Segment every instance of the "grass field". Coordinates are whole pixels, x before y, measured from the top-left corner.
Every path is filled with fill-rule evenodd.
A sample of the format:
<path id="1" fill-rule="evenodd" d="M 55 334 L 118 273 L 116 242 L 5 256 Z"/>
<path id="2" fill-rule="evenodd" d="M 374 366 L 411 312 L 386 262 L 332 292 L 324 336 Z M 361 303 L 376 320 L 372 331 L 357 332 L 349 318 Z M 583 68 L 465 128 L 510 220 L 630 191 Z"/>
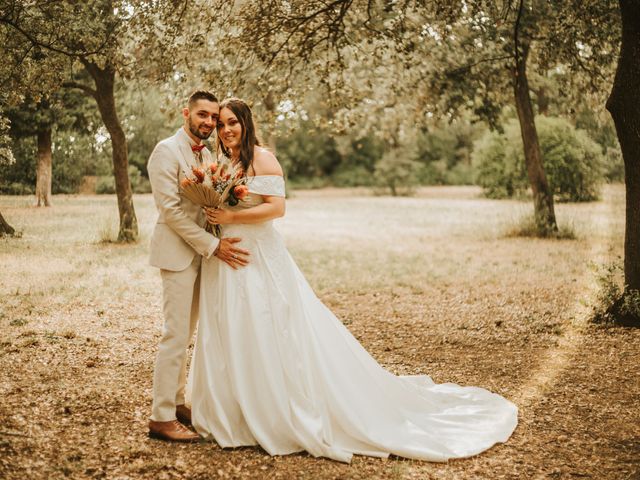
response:
<path id="1" fill-rule="evenodd" d="M 593 264 L 606 264 L 622 254 L 624 219 L 624 187 L 606 186 L 602 202 L 556 205 L 559 222 L 574 229 L 576 240 L 546 240 L 508 237 L 503 233 L 532 208 L 528 202 L 483 200 L 475 187 L 425 187 L 413 198 L 373 197 L 364 190 L 296 191 L 287 203 L 287 215 L 276 223 L 297 262 L 318 294 L 381 364 L 396 374 L 423 373 L 437 381 L 482 386 L 514 400 L 520 407 L 520 425 L 510 440 L 474 458 L 437 464 L 393 458 L 386 460 L 356 457 L 350 466 L 302 454 L 273 458 L 258 448 L 223 450 L 213 443 L 178 445 L 148 440 L 145 432 L 150 408 L 152 368 L 162 322 L 159 272 L 147 265 L 148 241 L 156 216 L 151 195 L 134 197 L 142 239 L 135 246 L 110 243 L 117 233 L 117 208 L 114 196 L 55 196 L 52 209 L 34 208 L 30 197 L 0 197 L 0 211 L 23 237 L 0 239 L 0 418 L 0 479 L 98 478 L 199 479 L 217 478 L 394 479 L 498 479 L 561 478 L 640 479 L 640 331 L 592 325 L 588 319 L 596 288 Z"/>

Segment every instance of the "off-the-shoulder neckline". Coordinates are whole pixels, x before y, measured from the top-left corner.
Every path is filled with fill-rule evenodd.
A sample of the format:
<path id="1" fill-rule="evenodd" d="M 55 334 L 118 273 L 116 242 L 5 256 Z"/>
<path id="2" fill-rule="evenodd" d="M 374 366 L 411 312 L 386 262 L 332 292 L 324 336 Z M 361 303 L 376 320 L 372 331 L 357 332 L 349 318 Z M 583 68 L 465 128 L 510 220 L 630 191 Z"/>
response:
<path id="1" fill-rule="evenodd" d="M 283 178 L 284 180 L 284 177 L 280 175 L 256 175 L 252 176 L 247 176 L 248 179 L 258 178 L 265 177 L 270 178 L 268 177 L 272 177 Z"/>

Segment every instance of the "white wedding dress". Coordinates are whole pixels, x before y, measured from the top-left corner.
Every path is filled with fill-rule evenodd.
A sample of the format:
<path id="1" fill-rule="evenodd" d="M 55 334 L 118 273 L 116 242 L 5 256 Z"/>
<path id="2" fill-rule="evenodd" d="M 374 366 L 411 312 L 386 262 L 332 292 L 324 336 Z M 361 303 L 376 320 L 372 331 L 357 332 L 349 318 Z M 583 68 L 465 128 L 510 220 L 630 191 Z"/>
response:
<path id="1" fill-rule="evenodd" d="M 242 237 L 241 247 L 251 251 L 250 264 L 236 271 L 215 258 L 203 261 L 200 297 L 200 318 L 187 389 L 187 400 L 192 405 L 192 422 L 197 432 L 224 447 L 259 445 L 272 456 L 306 451 L 313 455 L 349 462 L 354 454 L 385 457 L 391 454 L 409 458 L 436 461 L 472 456 L 508 439 L 517 424 L 517 407 L 506 399 L 481 388 L 435 383 L 427 376 L 396 376 L 381 367 L 314 293 L 291 257 L 271 221 L 259 224 L 223 226 L 223 236 Z M 284 196 L 284 180 L 277 176 L 257 176 L 249 179 L 249 199 L 234 208 L 249 208 L 262 202 L 262 195 Z"/>

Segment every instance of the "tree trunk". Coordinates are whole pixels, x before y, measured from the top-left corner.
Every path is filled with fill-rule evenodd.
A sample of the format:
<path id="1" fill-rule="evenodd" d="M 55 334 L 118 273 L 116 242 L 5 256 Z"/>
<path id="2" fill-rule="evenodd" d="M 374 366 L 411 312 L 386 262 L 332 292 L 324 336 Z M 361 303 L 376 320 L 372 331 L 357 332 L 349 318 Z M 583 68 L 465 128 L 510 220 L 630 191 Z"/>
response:
<path id="1" fill-rule="evenodd" d="M 522 41 L 520 54 L 516 58 L 516 63 L 514 69 L 514 85 L 515 101 L 524 148 L 524 154 L 528 177 L 533 192 L 535 219 L 538 231 L 541 236 L 546 236 L 558 230 L 555 217 L 553 196 L 545 175 L 536 127 L 526 72 L 526 65 L 530 46 Z"/>
<path id="2" fill-rule="evenodd" d="M 51 126 L 40 127 L 37 132 L 37 146 L 38 154 L 37 171 L 36 190 L 37 206 L 51 206 L 52 168 L 52 133 Z"/>
<path id="3" fill-rule="evenodd" d="M 111 137 L 112 153 L 116 192 L 118 202 L 120 225 L 118 236 L 118 242 L 131 242 L 136 241 L 138 234 L 138 227 L 132 197 L 132 190 L 128 172 L 128 156 L 126 138 L 117 115 L 114 93 L 115 69 L 110 64 L 101 69 L 94 64 L 86 62 L 85 66 L 91 75 L 96 85 L 95 97 L 103 122 Z"/>
<path id="4" fill-rule="evenodd" d="M 0 236 L 9 235 L 13 235 L 15 232 L 14 228 L 9 225 L 4 218 L 0 211 Z"/>
<path id="5" fill-rule="evenodd" d="M 538 112 L 541 115 L 548 116 L 549 110 L 550 100 L 547 94 L 547 90 L 545 87 L 541 87 L 534 93 L 536 93 Z"/>
<path id="6" fill-rule="evenodd" d="M 619 59 L 612 90 L 606 105 L 614 121 L 625 165 L 626 217 L 624 256 L 625 294 L 635 291 L 640 291 L 640 123 L 640 3 L 636 0 L 619 0 L 622 23 L 622 39 Z M 640 315 L 636 312 L 620 320 L 624 323 L 640 326 Z"/>

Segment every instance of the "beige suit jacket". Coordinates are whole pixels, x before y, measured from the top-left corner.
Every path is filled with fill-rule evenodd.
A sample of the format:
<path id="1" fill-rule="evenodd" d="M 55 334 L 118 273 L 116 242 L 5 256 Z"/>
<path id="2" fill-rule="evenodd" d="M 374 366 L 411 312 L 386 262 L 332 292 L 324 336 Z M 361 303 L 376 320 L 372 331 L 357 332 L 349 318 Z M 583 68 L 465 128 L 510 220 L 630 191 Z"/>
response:
<path id="1" fill-rule="evenodd" d="M 184 129 L 180 128 L 175 135 L 159 142 L 153 151 L 148 162 L 148 171 L 155 203 L 159 214 L 151 240 L 150 249 L 150 265 L 172 271 L 182 271 L 188 267 L 196 254 L 209 258 L 218 246 L 219 240 L 204 230 L 206 220 L 201 208 L 179 194 L 179 181 L 191 170 L 191 166 L 198 166 L 198 161 L 191 149 L 193 142 Z M 202 152 L 205 165 L 213 161 L 211 154 L 206 148 Z"/>

